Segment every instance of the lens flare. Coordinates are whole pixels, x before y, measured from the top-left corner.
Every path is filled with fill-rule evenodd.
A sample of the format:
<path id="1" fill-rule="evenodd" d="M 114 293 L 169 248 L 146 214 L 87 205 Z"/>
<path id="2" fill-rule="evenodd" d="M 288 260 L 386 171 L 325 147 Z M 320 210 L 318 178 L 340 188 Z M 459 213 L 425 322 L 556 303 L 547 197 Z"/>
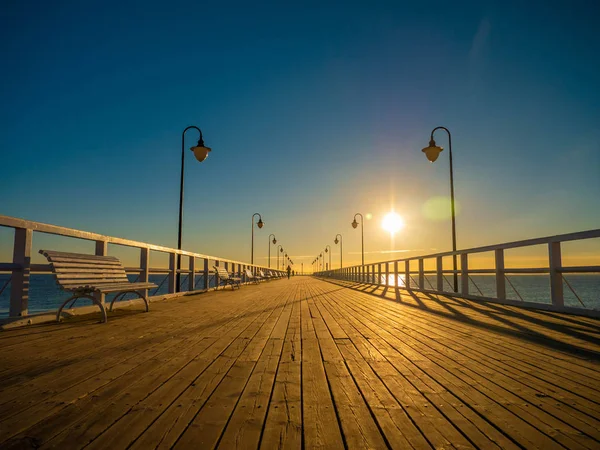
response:
<path id="1" fill-rule="evenodd" d="M 382 222 L 382 228 L 389 232 L 393 235 L 404 227 L 404 221 L 401 216 L 396 213 L 392 211 L 385 215 Z"/>

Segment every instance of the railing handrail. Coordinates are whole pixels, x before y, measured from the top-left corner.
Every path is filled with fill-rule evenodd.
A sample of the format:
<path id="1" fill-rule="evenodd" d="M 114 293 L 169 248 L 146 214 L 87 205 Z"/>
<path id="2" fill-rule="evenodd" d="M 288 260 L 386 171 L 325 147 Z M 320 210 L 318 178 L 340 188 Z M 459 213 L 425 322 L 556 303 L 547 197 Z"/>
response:
<path id="1" fill-rule="evenodd" d="M 8 216 L 0 215 L 0 226 L 4 227 L 28 229 L 37 232 L 94 241 L 101 241 L 113 244 L 131 247 L 140 248 L 167 253 L 173 253 L 200 258 L 238 264 L 253 265 L 249 263 L 235 260 L 231 260 L 215 256 L 207 255 L 148 243 L 121 238 L 59 226 L 21 219 Z M 264 267 L 254 264 L 253 266 Z"/>
<path id="2" fill-rule="evenodd" d="M 266 266 L 239 261 L 151 244 L 143 242 L 110 236 L 6 216 L 0 214 L 0 226 L 14 229 L 14 236 L 12 260 L 5 262 L 0 261 L 0 272 L 11 272 L 11 288 L 9 317 L 19 317 L 28 316 L 28 309 L 30 278 L 32 273 L 51 273 L 50 265 L 32 263 L 32 257 L 36 252 L 32 249 L 33 233 L 43 233 L 95 242 L 95 255 L 101 256 L 108 255 L 108 244 L 133 248 L 140 251 L 139 266 L 126 268 L 127 273 L 137 273 L 140 280 L 147 282 L 150 274 L 168 274 L 161 284 L 168 279 L 168 295 L 182 295 L 181 283 L 176 275 L 188 274 L 187 291 L 196 292 L 211 289 L 209 277 L 214 273 L 209 267 L 209 262 L 214 260 L 217 265 L 223 264 L 225 269 L 242 274 L 244 269 L 268 269 Z M 169 255 L 168 267 L 151 267 L 151 251 L 164 253 Z M 177 255 L 189 256 L 189 265 L 187 269 L 177 269 Z M 195 276 L 204 275 L 203 289 L 197 290 Z M 105 299 L 105 294 L 96 294 L 102 304 Z"/>
<path id="3" fill-rule="evenodd" d="M 466 253 L 470 254 L 477 253 L 523 247 L 559 242 L 565 242 L 577 240 L 596 238 L 600 237 L 600 228 L 584 231 L 523 240 L 500 244 L 496 244 L 477 247 L 424 255 L 415 256 L 404 258 L 386 260 L 371 262 L 364 265 L 375 264 L 381 264 L 397 262 L 411 261 L 456 255 L 459 256 Z M 361 264 L 350 266 L 344 268 L 357 267 L 361 267 Z"/>
<path id="4" fill-rule="evenodd" d="M 467 298 L 513 304 L 507 295 L 507 282 L 515 291 L 521 300 L 520 305 L 600 316 L 600 310 L 589 309 L 574 290 L 564 275 L 580 273 L 600 273 L 600 265 L 577 265 L 567 266 L 563 265 L 561 245 L 564 242 L 600 238 L 600 229 L 530 239 L 412 257 L 380 261 L 317 272 L 314 275 L 370 284 L 390 286 L 389 275 L 393 275 L 394 286 L 398 287 L 400 274 L 404 276 L 404 285 L 406 289 Z M 551 306 L 543 302 L 527 302 L 523 300 L 508 278 L 507 274 L 549 274 Z M 524 267 L 519 268 L 505 267 L 505 250 L 528 247 L 544 244 L 547 252 L 547 265 L 543 267 Z M 472 274 L 486 274 L 495 275 L 495 296 L 482 297 L 470 294 L 470 281 Z M 493 268 L 470 268 L 469 257 L 485 252 L 493 252 Z M 444 290 L 445 275 L 451 273 L 461 276 L 460 290 L 457 285 L 451 293 Z M 565 305 L 563 282 L 569 287 L 583 308 Z M 453 255 L 460 256 L 460 268 L 444 268 L 444 257 Z M 425 269 L 425 262 L 429 263 L 433 258 L 435 265 L 434 269 Z M 437 287 L 432 286 L 427 275 L 435 275 Z M 418 274 L 418 280 L 415 288 L 412 274 Z M 411 267 L 414 261 L 418 261 L 418 268 Z M 431 285 L 431 290 L 425 286 L 425 281 Z"/>

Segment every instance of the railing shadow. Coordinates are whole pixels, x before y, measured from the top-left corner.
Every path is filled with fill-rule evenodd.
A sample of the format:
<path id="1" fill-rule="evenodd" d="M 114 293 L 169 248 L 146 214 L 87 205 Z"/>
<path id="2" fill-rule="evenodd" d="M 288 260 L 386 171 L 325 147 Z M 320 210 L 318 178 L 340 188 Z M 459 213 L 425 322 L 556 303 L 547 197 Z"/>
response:
<path id="1" fill-rule="evenodd" d="M 408 289 L 394 288 L 394 299 L 381 293 L 374 293 L 382 286 L 365 286 L 361 284 L 346 285 L 344 280 L 320 279 L 337 286 L 342 285 L 346 288 L 373 295 L 379 298 L 400 303 L 404 306 L 417 309 L 464 324 L 516 338 L 593 361 L 600 361 L 600 352 L 558 339 L 521 324 L 514 322 L 518 320 L 528 322 L 533 325 L 577 339 L 600 347 L 600 338 L 583 333 L 578 329 L 566 323 L 558 323 L 535 316 L 538 314 L 548 316 L 553 319 L 568 322 L 574 322 L 579 326 L 589 326 L 587 322 L 583 323 L 572 318 L 565 315 L 552 314 L 545 311 L 528 309 L 520 312 L 517 307 L 510 305 L 501 305 L 490 302 L 485 302 L 485 308 L 477 302 L 448 295 L 452 300 L 461 303 L 461 307 L 468 308 L 488 318 L 503 324 L 504 326 L 477 319 L 471 315 L 465 314 L 449 303 L 428 293 L 416 292 Z M 422 296 L 444 309 L 433 309 L 424 302 Z M 414 303 L 404 302 L 400 291 L 410 296 Z M 597 325 L 590 326 L 597 331 L 600 327 L 600 321 Z"/>

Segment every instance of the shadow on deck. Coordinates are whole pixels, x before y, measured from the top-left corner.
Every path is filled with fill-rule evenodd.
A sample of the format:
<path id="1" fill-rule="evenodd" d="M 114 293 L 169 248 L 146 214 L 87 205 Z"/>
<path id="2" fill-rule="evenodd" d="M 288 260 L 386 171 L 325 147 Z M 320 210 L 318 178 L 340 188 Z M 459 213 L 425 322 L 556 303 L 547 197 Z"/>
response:
<path id="1" fill-rule="evenodd" d="M 218 291 L 152 304 L 148 315 L 133 309 L 114 313 L 107 324 L 96 324 L 97 316 L 0 332 L 0 447 L 5 448 L 203 448 L 449 448 L 600 448 L 600 320 L 493 304 L 348 283 L 298 277 L 230 291 Z"/>

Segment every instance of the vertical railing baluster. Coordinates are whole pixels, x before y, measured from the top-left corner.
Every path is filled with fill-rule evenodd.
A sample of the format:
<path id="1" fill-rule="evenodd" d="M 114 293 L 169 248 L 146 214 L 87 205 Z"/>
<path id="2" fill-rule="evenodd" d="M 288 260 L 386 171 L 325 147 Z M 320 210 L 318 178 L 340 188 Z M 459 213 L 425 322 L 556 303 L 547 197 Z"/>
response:
<path id="1" fill-rule="evenodd" d="M 389 280 L 389 262 L 386 262 L 385 265 L 385 285 L 388 286 L 390 285 Z"/>
<path id="2" fill-rule="evenodd" d="M 12 317 L 25 316 L 28 314 L 28 306 L 31 270 L 31 258 L 32 238 L 33 230 L 24 228 L 15 228 L 13 254 L 13 264 L 17 264 L 21 267 L 17 269 L 13 269 L 11 276 L 11 289 L 9 315 Z"/>
<path id="3" fill-rule="evenodd" d="M 168 293 L 176 293 L 176 276 L 177 270 L 176 266 L 177 254 L 175 253 L 169 253 L 169 264 L 168 287 Z"/>
<path id="4" fill-rule="evenodd" d="M 436 257 L 436 287 L 437 291 L 442 292 L 443 292 L 443 288 L 444 284 L 443 283 L 444 279 L 443 268 L 443 259 L 441 256 L 437 256 L 439 257 Z"/>
<path id="5" fill-rule="evenodd" d="M 148 283 L 149 281 L 149 256 L 150 252 L 148 248 L 143 248 L 143 246 L 140 250 L 140 271 L 138 279 L 139 282 L 143 282 Z M 139 295 L 143 295 L 147 298 L 149 293 L 149 289 L 144 289 L 139 291 Z"/>
<path id="6" fill-rule="evenodd" d="M 190 254 L 189 259 L 189 271 L 188 286 L 188 290 L 191 292 L 195 290 L 195 284 L 196 270 L 195 263 L 196 257 Z"/>
<path id="7" fill-rule="evenodd" d="M 100 241 L 102 240 L 98 241 L 95 241 L 95 255 L 100 256 L 107 256 L 108 252 L 108 243 L 105 241 Z M 94 293 L 94 297 L 103 305 L 105 304 L 105 299 L 106 295 L 105 294 L 97 293 L 98 292 Z"/>
<path id="8" fill-rule="evenodd" d="M 462 295 L 469 295 L 469 283 L 468 260 L 468 254 L 463 252 L 460 256 L 461 272 L 461 291 Z"/>
<path id="9" fill-rule="evenodd" d="M 504 250 L 502 249 L 495 249 L 495 260 L 496 294 L 496 298 L 502 300 L 506 299 L 506 286 L 505 273 Z"/>
<path id="10" fill-rule="evenodd" d="M 561 270 L 562 266 L 561 251 L 561 242 L 551 242 L 548 244 L 549 256 L 550 284 L 551 286 L 551 297 L 553 306 L 560 307 L 564 306 L 563 286 Z"/>
<path id="11" fill-rule="evenodd" d="M 204 281 L 203 286 L 204 290 L 208 290 L 210 286 L 209 279 L 209 259 L 210 258 L 207 257 L 203 258 L 203 265 Z"/>
<path id="12" fill-rule="evenodd" d="M 215 283 L 215 289 L 218 289 L 220 282 L 220 278 L 217 272 L 216 271 L 214 275 Z M 217 267 L 221 267 L 219 266 L 221 265 L 219 260 L 215 260 L 215 264 L 213 264 Z"/>
<path id="13" fill-rule="evenodd" d="M 419 288 L 420 290 L 424 290 L 425 281 L 424 276 L 424 261 L 422 258 L 418 260 L 418 274 Z"/>
<path id="14" fill-rule="evenodd" d="M 404 283 L 406 288 L 412 290 L 412 287 L 410 279 L 410 260 L 406 260 L 405 262 L 404 277 Z"/>

